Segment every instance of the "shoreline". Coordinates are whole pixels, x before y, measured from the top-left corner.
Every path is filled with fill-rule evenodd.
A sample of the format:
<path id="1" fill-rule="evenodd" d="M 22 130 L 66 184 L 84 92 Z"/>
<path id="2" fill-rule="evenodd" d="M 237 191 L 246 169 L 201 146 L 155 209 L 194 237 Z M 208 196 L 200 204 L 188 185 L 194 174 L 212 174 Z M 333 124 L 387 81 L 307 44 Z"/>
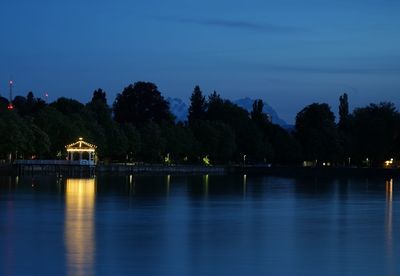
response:
<path id="1" fill-rule="evenodd" d="M 287 176 L 291 177 L 302 176 L 330 177 L 335 176 L 367 176 L 365 177 L 380 176 L 395 177 L 400 176 L 400 168 L 366 168 L 344 167 L 309 167 L 287 166 L 280 166 L 272 167 L 261 165 L 249 165 L 245 166 L 241 165 L 210 166 L 194 165 L 156 165 L 158 164 L 148 165 L 114 164 L 91 166 L 68 166 L 46 165 L 37 165 L 21 166 L 8 164 L 0 166 L 0 175 L 47 175 L 58 174 L 75 176 L 76 175 L 119 174 L 222 174 L 252 174 L 276 176 Z"/>

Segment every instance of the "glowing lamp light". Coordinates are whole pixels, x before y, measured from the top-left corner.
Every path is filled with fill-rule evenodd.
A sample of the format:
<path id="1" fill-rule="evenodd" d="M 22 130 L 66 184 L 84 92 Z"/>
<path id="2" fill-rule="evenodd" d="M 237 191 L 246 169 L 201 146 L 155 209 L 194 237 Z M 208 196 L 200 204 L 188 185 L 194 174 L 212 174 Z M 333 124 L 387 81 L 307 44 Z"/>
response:
<path id="1" fill-rule="evenodd" d="M 164 157 L 164 163 L 168 165 L 169 163 L 170 165 L 172 161 L 171 161 L 169 153 Z"/>
<path id="2" fill-rule="evenodd" d="M 13 83 L 12 79 L 11 81 L 10 79 L 9 84 L 12 85 Z"/>
<path id="3" fill-rule="evenodd" d="M 12 104 L 13 103 L 9 103 L 7 107 L 8 110 L 13 110 L 14 108 Z"/>
<path id="4" fill-rule="evenodd" d="M 203 160 L 203 164 L 207 166 L 211 166 L 211 163 L 209 158 L 208 155 L 204 157 L 203 156 L 202 162 Z"/>
<path id="5" fill-rule="evenodd" d="M 394 160 L 392 157 L 390 160 L 386 160 L 384 163 L 386 167 L 389 167 L 393 165 Z"/>

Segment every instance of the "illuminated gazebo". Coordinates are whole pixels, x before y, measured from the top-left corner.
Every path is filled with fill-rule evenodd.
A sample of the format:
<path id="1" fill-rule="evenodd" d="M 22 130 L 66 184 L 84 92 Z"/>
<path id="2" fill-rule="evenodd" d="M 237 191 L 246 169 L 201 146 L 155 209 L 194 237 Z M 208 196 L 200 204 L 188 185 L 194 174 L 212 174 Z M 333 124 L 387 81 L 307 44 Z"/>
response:
<path id="1" fill-rule="evenodd" d="M 97 146 L 94 145 L 87 142 L 83 141 L 83 138 L 79 138 L 79 140 L 78 141 L 73 143 L 66 146 L 67 154 L 68 152 L 67 160 L 78 163 L 81 165 L 95 165 L 95 153 Z"/>

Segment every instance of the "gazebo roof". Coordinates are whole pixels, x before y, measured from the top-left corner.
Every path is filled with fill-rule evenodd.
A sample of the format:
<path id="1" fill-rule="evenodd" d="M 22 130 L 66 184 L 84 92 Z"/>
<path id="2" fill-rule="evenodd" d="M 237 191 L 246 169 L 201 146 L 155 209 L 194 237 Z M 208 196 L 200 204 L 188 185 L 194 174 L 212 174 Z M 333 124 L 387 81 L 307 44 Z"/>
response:
<path id="1" fill-rule="evenodd" d="M 67 150 L 67 152 L 93 152 L 96 150 L 97 146 L 94 145 L 84 141 L 83 140 L 82 138 L 79 138 L 79 140 L 71 144 L 65 146 Z"/>

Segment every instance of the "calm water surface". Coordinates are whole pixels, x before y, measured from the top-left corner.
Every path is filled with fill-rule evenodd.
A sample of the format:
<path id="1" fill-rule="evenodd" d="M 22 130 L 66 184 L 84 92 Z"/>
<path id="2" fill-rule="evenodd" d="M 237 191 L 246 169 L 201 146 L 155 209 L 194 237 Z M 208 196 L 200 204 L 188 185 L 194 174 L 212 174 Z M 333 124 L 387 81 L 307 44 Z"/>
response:
<path id="1" fill-rule="evenodd" d="M 94 179 L 79 179 L 48 177 L 0 177 L 0 275 L 283 275 L 399 275 L 400 271 L 400 203 L 400 179 L 366 179 L 284 178 L 244 175 L 226 176 L 129 176 L 100 176 Z"/>

